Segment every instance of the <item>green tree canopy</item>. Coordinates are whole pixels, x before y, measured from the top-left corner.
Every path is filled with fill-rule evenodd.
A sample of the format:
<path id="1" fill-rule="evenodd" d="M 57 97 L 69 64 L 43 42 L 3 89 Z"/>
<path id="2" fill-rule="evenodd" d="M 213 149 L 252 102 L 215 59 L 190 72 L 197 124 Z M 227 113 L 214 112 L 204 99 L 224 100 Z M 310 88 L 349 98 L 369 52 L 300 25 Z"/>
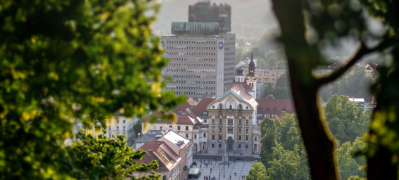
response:
<path id="1" fill-rule="evenodd" d="M 263 180 L 267 179 L 266 169 L 264 165 L 260 162 L 255 161 L 255 162 L 252 163 L 252 166 L 246 178 L 246 180 Z"/>
<path id="2" fill-rule="evenodd" d="M 80 141 L 75 142 L 72 146 L 66 148 L 69 152 L 72 164 L 72 176 L 78 179 L 125 179 L 135 171 L 144 172 L 158 169 L 157 161 L 152 161 L 152 163 L 147 165 L 136 161 L 140 160 L 147 152 L 141 150 L 133 151 L 131 147 L 126 147 L 126 137 L 119 135 L 113 139 L 109 139 L 104 135 L 100 135 L 96 137 L 81 131 L 77 135 L 77 137 Z M 145 177 L 146 178 L 155 180 L 159 179 L 160 175 L 155 175 L 155 172 L 152 171 L 149 176 Z"/>
<path id="3" fill-rule="evenodd" d="M 100 124 L 105 127 L 105 118 L 120 109 L 125 116 L 141 115 L 150 111 L 158 110 L 167 111 L 184 101 L 185 97 L 176 98 L 172 91 L 160 91 L 165 85 L 161 78 L 161 70 L 169 61 L 162 57 L 163 51 L 159 45 L 161 40 L 151 34 L 150 24 L 155 21 L 155 16 L 159 9 L 159 5 L 143 0 L 100 1 L 96 0 L 70 0 L 60 1 L 40 0 L 35 2 L 25 1 L 1 1 L 0 20 L 2 27 L 0 34 L 0 137 L 0 179 L 65 179 L 70 177 L 71 170 L 64 167 L 70 158 L 65 149 L 63 143 L 66 138 L 71 137 L 73 124 L 77 118 L 87 126 Z M 145 16 L 145 12 L 152 12 L 150 16 Z"/>

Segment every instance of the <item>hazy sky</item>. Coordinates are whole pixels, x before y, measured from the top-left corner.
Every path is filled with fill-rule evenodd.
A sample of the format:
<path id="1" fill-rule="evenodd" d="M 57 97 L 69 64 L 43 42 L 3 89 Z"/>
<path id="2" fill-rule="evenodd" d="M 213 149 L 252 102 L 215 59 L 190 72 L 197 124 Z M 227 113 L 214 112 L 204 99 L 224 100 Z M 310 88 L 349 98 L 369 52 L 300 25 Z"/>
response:
<path id="1" fill-rule="evenodd" d="M 253 25 L 261 25 L 268 29 L 276 25 L 276 21 L 273 12 L 271 11 L 270 0 L 212 0 L 211 3 L 226 3 L 232 6 L 232 23 L 237 23 Z M 188 21 L 188 5 L 193 5 L 200 0 L 168 0 L 161 2 L 162 6 L 161 10 L 158 16 L 158 21 L 153 25 L 154 30 L 165 29 L 170 29 L 170 23 L 178 21 Z M 234 28 L 232 31 L 234 32 Z"/>

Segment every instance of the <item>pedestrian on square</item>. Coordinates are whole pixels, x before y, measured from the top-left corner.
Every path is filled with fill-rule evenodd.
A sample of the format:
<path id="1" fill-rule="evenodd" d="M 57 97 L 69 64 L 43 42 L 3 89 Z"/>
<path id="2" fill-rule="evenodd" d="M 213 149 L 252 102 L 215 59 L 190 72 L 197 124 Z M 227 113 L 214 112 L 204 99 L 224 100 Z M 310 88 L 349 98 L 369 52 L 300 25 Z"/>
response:
<path id="1" fill-rule="evenodd" d="M 201 164 L 200 167 L 201 169 Z"/>
<path id="2" fill-rule="evenodd" d="M 206 180 L 206 177 L 204 175 L 204 180 Z"/>
<path id="3" fill-rule="evenodd" d="M 236 172 L 234 172 L 234 173 L 236 177 Z"/>
<path id="4" fill-rule="evenodd" d="M 230 174 L 230 179 L 231 180 L 231 179 L 232 178 Z"/>

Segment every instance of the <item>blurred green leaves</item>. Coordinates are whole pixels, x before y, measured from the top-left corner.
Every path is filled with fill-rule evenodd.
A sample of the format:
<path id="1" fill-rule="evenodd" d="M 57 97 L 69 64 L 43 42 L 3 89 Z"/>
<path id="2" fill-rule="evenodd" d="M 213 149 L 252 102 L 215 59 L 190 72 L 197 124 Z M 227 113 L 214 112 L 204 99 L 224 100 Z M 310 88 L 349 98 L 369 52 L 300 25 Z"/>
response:
<path id="1" fill-rule="evenodd" d="M 66 179 L 71 177 L 71 168 L 65 168 L 69 162 L 70 157 L 63 145 L 65 139 L 71 137 L 73 124 L 77 118 L 87 126 L 100 124 L 104 127 L 106 118 L 121 108 L 124 115 L 130 117 L 134 115 L 140 117 L 150 111 L 161 109 L 166 111 L 185 101 L 185 96 L 175 97 L 173 93 L 162 91 L 165 86 L 161 78 L 161 69 L 168 63 L 167 59 L 162 57 L 163 51 L 159 44 L 159 39 L 151 34 L 150 26 L 159 10 L 159 5 L 151 1 L 141 0 L 121 0 L 115 1 L 93 0 L 68 0 L 62 1 L 40 0 L 34 2 L 23 0 L 14 1 L 0 0 L 0 22 L 2 26 L 0 34 L 0 173 L 0 179 Z M 148 11 L 155 12 L 148 16 L 143 15 Z"/>

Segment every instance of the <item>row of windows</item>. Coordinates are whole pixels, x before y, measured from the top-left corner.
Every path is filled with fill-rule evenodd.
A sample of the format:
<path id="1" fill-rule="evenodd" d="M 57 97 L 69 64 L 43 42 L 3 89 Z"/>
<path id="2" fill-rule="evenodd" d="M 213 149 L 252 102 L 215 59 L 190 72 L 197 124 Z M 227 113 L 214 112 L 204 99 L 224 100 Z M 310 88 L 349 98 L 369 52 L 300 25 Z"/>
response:
<path id="1" fill-rule="evenodd" d="M 249 140 L 249 136 L 245 136 L 245 140 L 248 141 Z M 242 136 L 238 136 L 238 140 L 242 140 Z M 212 140 L 215 140 L 215 135 L 212 135 Z M 220 135 L 218 140 L 223 140 L 221 135 Z"/>
<path id="2" fill-rule="evenodd" d="M 228 119 L 228 125 L 233 125 L 233 120 L 232 119 Z M 242 125 L 242 120 L 240 119 L 238 119 L 238 125 Z M 219 119 L 219 125 L 222 125 L 223 124 L 223 120 L 221 119 Z M 249 120 L 245 120 L 245 124 L 248 125 L 249 125 Z M 212 119 L 212 123 L 214 126 L 215 123 L 215 119 Z"/>
<path id="3" fill-rule="evenodd" d="M 172 74 L 168 72 L 183 72 L 196 73 L 205 72 L 207 73 L 212 72 L 216 72 L 216 69 L 213 68 L 209 69 L 210 68 L 204 69 L 188 69 L 190 68 L 186 69 L 176 69 L 172 68 L 174 69 L 166 69 L 166 73 Z"/>
<path id="4" fill-rule="evenodd" d="M 200 47 L 186 46 L 166 46 L 166 49 L 170 49 L 168 50 L 175 49 L 179 49 L 194 50 L 203 50 L 201 51 L 208 50 L 216 50 L 216 47 L 208 47 L 210 46 L 202 47 L 204 46 Z"/>
<path id="5" fill-rule="evenodd" d="M 171 87 L 173 86 L 169 87 L 168 85 L 168 88 L 170 88 L 182 90 L 188 89 L 192 90 L 199 89 L 203 89 L 203 87 L 201 86 L 196 87 L 194 86 L 195 87 L 191 86 L 179 86 Z M 205 87 L 206 90 L 213 90 L 216 88 L 214 87 Z"/>
<path id="6" fill-rule="evenodd" d="M 194 95 L 203 96 L 207 94 L 208 95 L 213 96 L 217 93 L 211 92 L 181 92 L 175 91 L 175 95 L 179 95 L 183 94 L 188 95 Z M 199 99 L 194 98 L 194 100 L 198 101 L 197 100 Z"/>
<path id="7" fill-rule="evenodd" d="M 185 64 L 177 63 L 171 63 L 170 62 L 169 67 L 171 66 L 184 67 L 216 67 L 216 64 L 205 64 L 189 63 L 183 63 Z M 171 72 L 173 71 L 169 71 L 172 69 L 168 69 L 167 72 Z"/>
<path id="8" fill-rule="evenodd" d="M 211 53 L 207 52 L 209 53 L 203 52 L 166 52 L 167 55 L 175 56 L 180 55 L 195 56 L 216 56 L 216 53 Z"/>
<path id="9" fill-rule="evenodd" d="M 231 133 L 229 132 L 233 133 L 233 128 L 228 128 L 228 133 Z M 241 133 L 242 131 L 242 129 L 240 128 L 238 128 L 238 132 Z M 245 129 L 245 133 L 248 134 L 249 133 L 248 129 Z M 215 133 L 215 129 L 213 127 L 212 133 Z M 223 132 L 221 127 L 220 129 L 219 127 L 219 132 Z"/>
<path id="10" fill-rule="evenodd" d="M 206 58 L 199 57 L 195 58 L 195 61 L 200 62 L 212 62 L 216 61 L 216 58 Z M 169 58 L 172 62 L 175 61 L 187 61 L 187 58 Z"/>
<path id="11" fill-rule="evenodd" d="M 185 130 L 188 131 L 189 130 L 189 126 L 185 126 Z M 181 130 L 181 126 L 177 126 L 177 130 Z M 160 126 L 159 129 L 160 130 L 164 130 L 162 128 L 164 127 Z M 154 126 L 153 129 L 156 130 L 156 126 Z M 159 121 L 161 121 L 161 119 L 156 119 Z M 172 128 L 171 124 L 169 127 L 170 128 Z"/>
<path id="12" fill-rule="evenodd" d="M 119 130 L 119 126 L 116 126 L 116 130 Z M 107 128 L 110 130 L 108 131 L 111 131 L 111 127 Z M 125 126 L 123 126 L 123 130 L 125 130 Z"/>
<path id="13" fill-rule="evenodd" d="M 216 43 L 216 41 L 180 41 L 170 40 L 165 41 L 169 44 L 200 44 L 215 45 Z"/>
<path id="14" fill-rule="evenodd" d="M 216 69 L 195 69 L 185 68 L 183 69 L 173 68 L 171 69 L 166 69 L 166 72 L 191 72 L 189 73 L 194 72 L 216 72 Z"/>
<path id="15" fill-rule="evenodd" d="M 264 117 L 277 117 L 277 114 L 264 114 Z M 257 114 L 257 117 L 263 117 L 263 114 Z"/>
<path id="16" fill-rule="evenodd" d="M 222 146 L 222 144 L 219 144 L 219 148 L 223 147 Z M 241 144 L 240 145 L 239 143 L 238 148 L 241 148 Z M 213 145 L 212 143 L 212 147 L 215 147 L 214 143 Z M 246 148 L 248 148 L 248 145 L 246 145 Z"/>
<path id="17" fill-rule="evenodd" d="M 126 123 L 126 120 L 124 120 L 120 121 L 118 116 L 115 116 L 114 118 L 116 123 L 121 123 L 119 122 Z"/>
<path id="18" fill-rule="evenodd" d="M 240 103 L 237 108 L 238 109 L 242 109 L 242 105 Z M 223 109 L 223 105 L 221 104 L 219 104 L 219 109 Z M 231 105 L 230 104 L 228 109 L 233 109 L 233 106 Z M 247 105 L 246 107 L 247 111 L 249 108 Z M 212 108 L 214 109 L 215 107 L 213 104 Z"/>
<path id="19" fill-rule="evenodd" d="M 258 106 L 258 110 L 262 110 L 263 107 L 262 106 Z M 277 110 L 277 106 L 274 106 L 273 109 L 275 112 Z M 286 110 L 286 106 L 285 105 L 281 108 L 284 110 Z M 270 110 L 270 106 L 268 106 L 267 105 L 266 110 Z"/>

